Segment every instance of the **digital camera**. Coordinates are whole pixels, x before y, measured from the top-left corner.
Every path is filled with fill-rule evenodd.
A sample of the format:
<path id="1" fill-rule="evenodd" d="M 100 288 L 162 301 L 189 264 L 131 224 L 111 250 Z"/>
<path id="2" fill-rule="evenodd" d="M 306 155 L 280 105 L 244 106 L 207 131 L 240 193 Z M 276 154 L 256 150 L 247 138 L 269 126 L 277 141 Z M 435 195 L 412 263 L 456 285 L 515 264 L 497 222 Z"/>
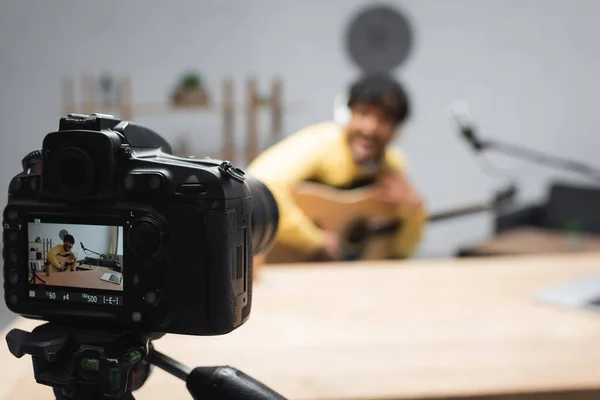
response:
<path id="1" fill-rule="evenodd" d="M 23 171 L 10 180 L 8 202 L 3 214 L 3 244 L 5 301 L 10 310 L 25 317 L 67 323 L 73 326 L 96 328 L 117 327 L 138 331 L 203 335 L 225 334 L 242 325 L 249 317 L 252 300 L 253 256 L 267 250 L 276 235 L 279 218 L 277 204 L 267 187 L 227 161 L 175 157 L 167 141 L 147 127 L 102 114 L 70 114 L 60 119 L 59 130 L 45 135 L 41 151 L 34 151 L 23 159 Z"/>

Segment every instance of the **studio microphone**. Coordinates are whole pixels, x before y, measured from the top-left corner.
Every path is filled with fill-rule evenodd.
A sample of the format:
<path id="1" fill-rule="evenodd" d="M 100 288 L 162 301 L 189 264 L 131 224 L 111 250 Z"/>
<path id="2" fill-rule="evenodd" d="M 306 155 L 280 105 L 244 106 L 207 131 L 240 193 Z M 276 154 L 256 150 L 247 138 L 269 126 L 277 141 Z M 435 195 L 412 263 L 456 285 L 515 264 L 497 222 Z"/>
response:
<path id="1" fill-rule="evenodd" d="M 81 248 L 85 251 L 86 250 L 82 242 L 80 242 Z"/>
<path id="2" fill-rule="evenodd" d="M 463 101 L 460 101 L 453 104 L 450 108 L 450 113 L 452 118 L 456 123 L 462 136 L 471 146 L 476 152 L 481 152 L 485 147 L 483 142 L 477 138 L 473 119 L 469 112 L 467 104 Z"/>

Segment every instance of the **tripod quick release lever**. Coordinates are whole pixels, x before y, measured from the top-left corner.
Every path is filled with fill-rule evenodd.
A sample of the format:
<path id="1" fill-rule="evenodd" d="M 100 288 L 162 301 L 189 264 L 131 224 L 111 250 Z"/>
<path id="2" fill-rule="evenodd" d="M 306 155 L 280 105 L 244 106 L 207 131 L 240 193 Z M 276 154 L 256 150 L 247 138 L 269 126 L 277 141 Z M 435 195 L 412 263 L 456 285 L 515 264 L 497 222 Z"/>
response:
<path id="1" fill-rule="evenodd" d="M 16 358 L 20 358 L 26 354 L 36 357 L 41 357 L 50 362 L 55 362 L 61 350 L 63 350 L 67 342 L 68 334 L 60 334 L 44 332 L 35 332 L 31 333 L 18 329 L 13 329 L 7 334 L 6 338 L 9 350 Z"/>

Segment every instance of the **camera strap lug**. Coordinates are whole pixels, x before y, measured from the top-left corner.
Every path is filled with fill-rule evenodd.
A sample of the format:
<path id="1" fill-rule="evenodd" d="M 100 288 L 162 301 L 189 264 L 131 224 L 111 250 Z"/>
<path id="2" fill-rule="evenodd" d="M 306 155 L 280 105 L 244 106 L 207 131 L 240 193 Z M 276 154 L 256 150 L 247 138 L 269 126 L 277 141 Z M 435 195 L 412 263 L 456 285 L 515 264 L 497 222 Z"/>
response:
<path id="1" fill-rule="evenodd" d="M 235 166 L 229 161 L 223 161 L 219 166 L 220 172 L 230 178 L 242 183 L 245 181 L 245 172 L 239 168 Z"/>
<path id="2" fill-rule="evenodd" d="M 121 150 L 122 155 L 126 156 L 130 156 L 131 155 L 133 150 L 129 144 L 121 144 L 120 148 Z"/>

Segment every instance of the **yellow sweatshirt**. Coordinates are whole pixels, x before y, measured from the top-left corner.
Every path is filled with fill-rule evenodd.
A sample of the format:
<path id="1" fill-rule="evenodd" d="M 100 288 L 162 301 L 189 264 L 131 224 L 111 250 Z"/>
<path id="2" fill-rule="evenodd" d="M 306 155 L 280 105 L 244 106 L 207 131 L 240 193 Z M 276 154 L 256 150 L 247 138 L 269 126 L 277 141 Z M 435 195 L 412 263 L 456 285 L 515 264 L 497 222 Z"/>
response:
<path id="1" fill-rule="evenodd" d="M 63 270 L 63 267 L 57 259 L 56 256 L 59 256 L 65 258 L 69 258 L 68 262 L 70 263 L 69 267 L 71 271 L 75 271 L 76 261 L 77 261 L 75 255 L 71 251 L 67 252 L 64 248 L 62 244 L 59 244 L 50 249 L 47 254 L 47 261 L 58 270 Z"/>
<path id="2" fill-rule="evenodd" d="M 347 187 L 353 183 L 373 176 L 373 171 L 368 171 L 353 160 L 348 143 L 345 129 L 334 123 L 322 123 L 302 129 L 277 143 L 259 155 L 247 168 L 247 173 L 262 181 L 272 192 L 279 206 L 280 222 L 277 241 L 300 251 L 307 255 L 313 254 L 320 249 L 323 233 L 295 204 L 292 197 L 294 185 L 306 181 L 314 181 L 336 187 Z M 425 210 L 407 215 L 399 210 L 399 216 L 404 220 L 396 235 L 396 242 L 394 258 L 410 257 L 416 250 L 421 240 L 426 218 Z M 400 152 L 388 146 L 379 171 L 397 171 L 405 173 L 405 160 Z"/>

